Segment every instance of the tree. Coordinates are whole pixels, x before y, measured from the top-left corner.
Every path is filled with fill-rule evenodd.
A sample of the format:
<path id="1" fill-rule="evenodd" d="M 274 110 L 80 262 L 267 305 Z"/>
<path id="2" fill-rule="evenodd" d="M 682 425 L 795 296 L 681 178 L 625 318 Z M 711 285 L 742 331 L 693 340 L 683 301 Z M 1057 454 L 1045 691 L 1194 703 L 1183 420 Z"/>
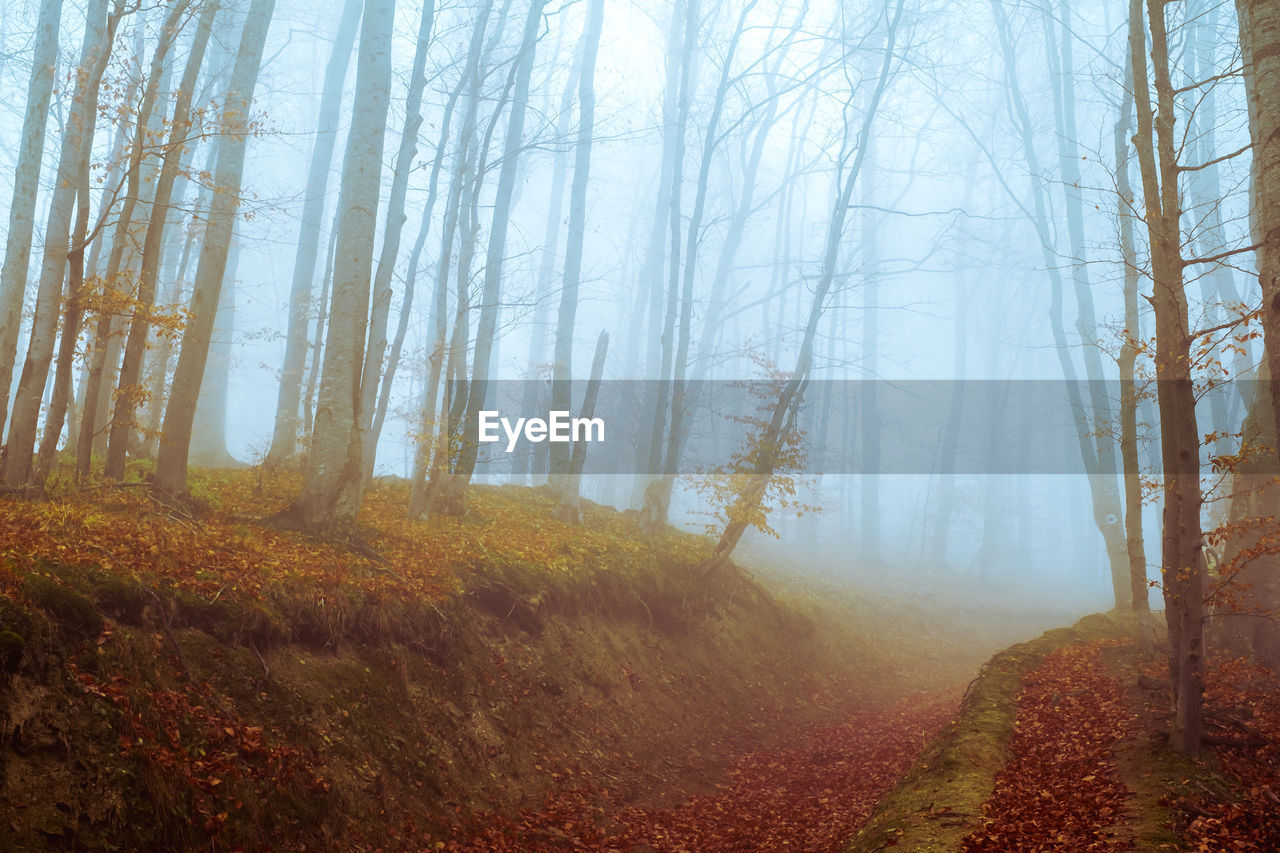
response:
<path id="1" fill-rule="evenodd" d="M 32 241 L 37 195 L 43 160 L 45 132 L 57 63 L 57 52 L 63 0 L 42 0 L 36 28 L 36 35 L 13 188 L 3 266 L 0 270 L 0 435 L 3 435 L 9 407 L 9 397 L 23 300 L 25 293 Z"/>
<path id="2" fill-rule="evenodd" d="M 1089 393 L 1087 405 L 1081 390 L 1063 318 L 1064 283 L 1055 250 L 1048 192 L 1043 181 L 1035 145 L 1034 127 L 1018 74 L 1017 53 L 1010 24 L 1001 0 L 991 2 L 1003 59 L 1008 108 L 1017 128 L 1031 188 L 1032 207 L 1029 211 L 999 174 L 1000 182 L 1035 230 L 1049 278 L 1051 291 L 1050 318 L 1055 348 L 1075 419 L 1076 437 L 1084 467 L 1088 475 L 1094 520 L 1106 546 L 1116 607 L 1126 606 L 1129 600 L 1129 564 L 1121 523 L 1121 503 L 1119 494 L 1115 445 L 1108 431 L 1097 426 L 1111 423 L 1110 406 L 1105 394 L 1091 292 L 1084 255 L 1082 210 L 1079 192 L 1078 160 L 1074 152 L 1074 97 L 1071 90 L 1062 91 L 1066 71 L 1052 79 L 1058 145 L 1060 177 L 1067 190 L 1067 213 L 1073 288 L 1076 299 L 1079 333 L 1084 342 L 1085 388 Z M 1064 45 L 1049 38 L 1047 48 L 1068 69 L 1072 67 L 1069 35 Z M 1073 133 L 1071 142 L 1062 138 Z"/>
<path id="3" fill-rule="evenodd" d="M 373 284 L 373 304 L 361 383 L 360 412 L 365 476 L 371 478 L 383 419 L 374 415 L 380 412 L 384 418 L 387 398 L 393 381 L 413 299 L 414 271 L 409 274 L 402 303 L 400 323 L 392 358 L 382 370 L 388 342 L 386 338 L 392 293 L 391 283 L 399 252 L 401 232 L 405 221 L 405 201 L 422 119 L 422 98 L 426 83 L 426 62 L 434 19 L 434 0 L 427 0 L 423 7 L 406 104 L 406 119 L 397 154 L 388 201 L 381 248 Z M 384 394 L 379 399 L 380 379 Z"/>
<path id="4" fill-rule="evenodd" d="M 501 289 L 502 273 L 516 177 L 523 140 L 523 128 L 536 49 L 540 37 L 541 21 L 545 0 L 530 0 L 519 51 L 510 80 L 511 105 L 488 239 L 472 369 L 470 381 L 459 386 L 450 422 L 463 425 L 464 435 L 472 435 L 490 386 L 490 367 L 495 338 Z M 459 516 L 465 513 L 465 493 L 476 464 L 479 448 L 474 440 L 460 441 L 455 470 L 443 480 L 433 503 L 433 511 Z M 459 275 L 459 307 L 468 303 Z M 471 252 L 467 249 L 460 268 L 467 269 Z M 455 323 L 455 331 L 466 324 Z M 455 355 L 460 350 L 455 343 Z"/>
<path id="5" fill-rule="evenodd" d="M 855 135 L 850 135 L 849 113 L 858 88 L 851 90 L 845 105 L 845 134 L 839 154 L 835 197 L 827 226 L 820 273 L 813 292 L 795 365 L 788 379 L 783 383 L 766 426 L 755 440 L 758 449 L 752 460 L 752 469 L 728 513 L 727 522 L 706 569 L 709 573 L 725 568 L 738 543 L 756 516 L 787 443 L 784 436 L 794 427 L 812 365 L 814 339 L 835 277 L 849 208 L 864 165 L 876 115 L 892 79 L 897 57 L 897 40 L 904 9 L 904 0 L 897 0 L 884 6 L 885 40 L 879 69 Z"/>
<path id="6" fill-rule="evenodd" d="M 1179 191 L 1174 89 L 1170 76 L 1165 4 L 1158 0 L 1147 0 L 1152 74 L 1149 78 L 1142 0 L 1131 0 L 1129 30 L 1137 122 L 1136 143 L 1151 256 L 1152 296 L 1156 328 L 1156 372 L 1160 418 L 1164 508 L 1161 569 L 1171 654 L 1170 665 L 1175 713 L 1171 735 L 1172 748 L 1194 758 L 1199 755 L 1202 721 L 1204 652 L 1203 637 L 1204 562 L 1201 546 L 1199 455 L 1188 310 L 1183 275 L 1185 264 L 1181 249 L 1181 202 Z M 1151 96 L 1152 82 L 1157 96 L 1154 111 Z"/>
<path id="7" fill-rule="evenodd" d="M 143 170 L 147 142 L 159 129 L 163 116 L 161 92 L 168 84 L 168 54 L 180 28 L 189 3 L 184 0 L 173 5 L 162 25 L 137 113 L 133 140 L 127 155 L 125 197 L 117 215 L 117 226 L 107 273 L 110 287 L 129 237 L 136 206 L 146 201 L 148 182 Z M 50 470 L 70 399 L 74 356 L 84 305 L 84 245 L 89 236 L 86 232 L 89 176 L 86 170 L 81 180 L 86 186 L 81 195 L 73 237 L 66 305 L 55 373 L 55 382 L 34 475 L 38 481 Z M 100 333 L 96 339 L 86 392 L 86 406 L 95 410 L 112 312 L 104 310 Z M 90 453 L 84 452 L 77 460 L 77 472 L 88 474 Z"/>
<path id="8" fill-rule="evenodd" d="M 154 307 L 166 232 L 170 223 L 169 211 L 188 143 L 187 136 L 192 126 L 192 101 L 219 4 L 218 0 L 206 0 L 189 50 L 183 75 L 178 88 L 167 141 L 144 239 L 139 272 L 137 306 L 129 331 L 119 375 L 104 475 L 115 480 L 123 477 L 134 413 L 141 395 L 138 386 L 150 328 L 150 314 Z"/>
<path id="9" fill-rule="evenodd" d="M 208 222 L 192 292 L 189 321 L 184 334 L 163 424 L 163 436 L 157 459 L 155 482 L 160 488 L 175 494 L 184 494 L 195 411 L 209 353 L 209 347 L 220 297 L 240 195 L 252 101 L 261 65 L 263 52 L 276 0 L 251 0 L 243 28 L 221 115 L 224 136 L 220 141 L 214 177 L 218 192 L 214 193 L 209 207 Z"/>
<path id="10" fill-rule="evenodd" d="M 1134 233 L 1133 199 L 1130 181 L 1130 142 L 1133 106 L 1132 60 L 1127 63 L 1124 92 L 1114 132 L 1118 233 L 1123 267 L 1124 335 L 1118 360 L 1121 384 L 1120 419 L 1125 511 L 1126 549 L 1129 561 L 1130 603 L 1133 610 L 1143 612 L 1149 610 L 1145 549 L 1142 520 L 1142 486 L 1139 465 L 1137 430 L 1137 343 L 1140 337 L 1139 292 L 1140 279 Z"/>
<path id="11" fill-rule="evenodd" d="M 445 113 L 440 140 L 447 140 L 455 103 L 466 93 L 465 109 L 459 125 L 453 172 L 442 225 L 441 250 L 437 265 L 433 314 L 435 323 L 422 411 L 422 422 L 415 457 L 412 489 L 408 509 L 409 518 L 419 518 L 432 503 L 432 482 L 439 483 L 439 472 L 447 467 L 450 451 L 446 417 L 437 417 L 438 394 L 447 356 L 451 368 L 457 356 L 457 315 L 455 319 L 454 346 L 449 346 L 448 307 L 448 284 L 453 261 L 454 246 L 471 182 L 478 112 L 486 57 L 485 37 L 494 0 L 485 0 L 475 14 L 463 70 Z M 458 314 L 462 313 L 468 297 L 460 282 Z M 440 411 L 447 412 L 451 403 L 447 394 Z M 437 160 L 445 155 L 442 144 L 437 151 Z M 460 264 L 459 281 L 463 281 Z"/>
<path id="12" fill-rule="evenodd" d="M 1263 313 L 1262 320 L 1274 417 L 1273 422 L 1280 426 L 1280 89 L 1280 9 L 1262 0 L 1236 0 L 1249 110 L 1250 132 L 1253 149 L 1253 212 L 1258 249 L 1258 274 L 1262 292 Z"/>
<path id="13" fill-rule="evenodd" d="M 578 306 L 586 222 L 586 200 L 591 162 L 592 138 L 595 131 L 595 75 L 600 36 L 603 24 L 603 0 L 592 0 L 588 10 L 588 18 L 582 46 L 582 64 L 578 79 L 579 116 L 573 178 L 570 191 L 568 232 L 563 277 L 557 317 L 551 396 L 552 410 L 569 411 L 571 406 L 572 355 L 576 314 Z M 550 450 L 550 467 L 553 484 L 558 486 L 564 501 L 574 503 L 576 481 L 558 481 L 560 477 L 570 473 L 570 455 L 567 445 L 553 445 Z"/>
<path id="14" fill-rule="evenodd" d="M 363 0 L 345 0 L 325 72 L 316 129 L 305 190 L 300 227 L 293 269 L 287 337 L 272 440 L 267 456 L 268 462 L 277 464 L 293 456 L 297 448 L 299 408 L 301 399 L 303 368 L 308 344 L 307 331 L 321 227 L 330 170 L 337 137 L 343 90 Z"/>
<path id="15" fill-rule="evenodd" d="M 306 468 L 306 478 L 300 495 L 281 520 L 308 529 L 336 529 L 353 524 L 361 502 L 364 485 L 362 444 L 359 423 L 360 376 L 368 318 L 375 231 L 391 78 L 390 52 L 395 0 L 367 0 L 362 17 L 355 92 L 355 107 L 344 156 L 336 241 L 342 248 L 335 258 L 334 281 L 319 395 Z"/>
<path id="16" fill-rule="evenodd" d="M 3 456 L 3 479 L 6 486 L 14 487 L 26 484 L 31 473 L 41 402 L 53 357 L 63 283 L 67 268 L 73 211 L 78 193 L 78 180 L 87 174 L 87 165 L 96 121 L 98 94 L 118 24 L 124 13 L 121 2 L 108 14 L 106 0 L 92 0 L 88 7 L 86 25 L 72 106 L 63 138 L 55 187 L 50 200 L 43 256 L 31 334 L 15 400 L 8 437 Z"/>

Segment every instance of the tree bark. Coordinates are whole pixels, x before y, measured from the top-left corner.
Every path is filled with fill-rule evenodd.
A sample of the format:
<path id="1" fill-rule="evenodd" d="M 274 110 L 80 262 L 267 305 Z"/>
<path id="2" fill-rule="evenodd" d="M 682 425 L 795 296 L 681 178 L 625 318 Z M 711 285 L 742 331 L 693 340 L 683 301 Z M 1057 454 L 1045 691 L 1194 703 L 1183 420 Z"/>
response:
<path id="1" fill-rule="evenodd" d="M 3 437 L 9 406 L 10 390 L 31 252 L 37 196 L 42 166 L 46 126 L 57 63 L 57 52 L 63 0 L 42 0 L 36 28 L 32 63 L 17 159 L 3 265 L 0 269 L 0 437 Z"/>
<path id="2" fill-rule="evenodd" d="M 572 356 L 586 224 L 586 200 L 591 162 L 593 136 L 595 128 L 595 95 L 594 84 L 599 43 L 603 22 L 603 0 L 591 0 L 582 48 L 582 65 L 578 81 L 579 114 L 573 178 L 570 193 L 568 232 L 563 276 L 557 318 L 551 393 L 551 406 L 553 411 L 569 411 L 571 407 Z M 568 497 L 576 484 L 559 479 L 570 473 L 571 458 L 568 445 L 556 444 L 549 448 L 551 482 Z"/>
<path id="3" fill-rule="evenodd" d="M 276 0 L 252 0 L 245 20 L 220 120 L 225 135 L 220 142 L 214 179 L 219 191 L 213 194 L 209 208 L 209 221 L 201 250 L 190 305 L 190 317 L 185 331 L 164 418 L 163 433 L 154 476 L 158 487 L 175 494 L 185 493 L 192 429 L 224 277 L 237 208 L 239 204 L 250 112 L 266 39 Z"/>
<path id="4" fill-rule="evenodd" d="M 339 220 L 331 307 L 316 414 L 307 459 L 305 482 L 300 496 L 281 519 L 306 529 L 334 530 L 353 525 L 361 503 L 364 485 L 359 409 L 361 368 L 368 320 L 373 254 L 391 80 L 391 45 L 395 0 L 366 0 L 361 27 L 353 117 L 345 151 L 339 202 Z"/>
<path id="5" fill-rule="evenodd" d="M 1193 758 L 1199 755 L 1202 717 L 1204 563 L 1201 548 L 1199 449 L 1182 256 L 1173 88 L 1170 77 L 1164 2 L 1160 0 L 1146 0 L 1151 38 L 1151 59 L 1157 103 L 1153 115 L 1142 21 L 1142 0 L 1130 0 L 1130 41 L 1137 120 L 1137 145 L 1152 260 L 1153 298 L 1156 326 L 1156 357 L 1164 489 L 1162 572 L 1170 644 L 1174 707 L 1171 747 Z"/>
<path id="6" fill-rule="evenodd" d="M 267 456 L 268 464 L 279 465 L 297 453 L 299 416 L 303 374 L 308 346 L 308 328 L 313 287 L 327 188 L 338 131 L 345 81 L 364 0 L 345 0 L 326 68 L 319 106 L 319 113 L 305 190 L 301 221 L 292 278 L 288 327 L 272 440 Z"/>
<path id="7" fill-rule="evenodd" d="M 98 95 L 102 76 L 108 61 L 116 27 L 123 13 L 119 6 L 108 16 L 106 0 L 92 0 L 88 7 L 87 20 L 72 105 L 61 147 L 56 183 L 50 201 L 35 313 L 26 355 L 15 399 L 9 432 L 3 455 L 3 477 L 5 485 L 16 488 L 27 483 L 33 468 L 33 456 L 42 399 L 54 352 L 63 283 L 66 270 L 73 210 L 76 200 L 78 178 L 88 172 L 84 162 L 90 157 L 96 119 Z"/>

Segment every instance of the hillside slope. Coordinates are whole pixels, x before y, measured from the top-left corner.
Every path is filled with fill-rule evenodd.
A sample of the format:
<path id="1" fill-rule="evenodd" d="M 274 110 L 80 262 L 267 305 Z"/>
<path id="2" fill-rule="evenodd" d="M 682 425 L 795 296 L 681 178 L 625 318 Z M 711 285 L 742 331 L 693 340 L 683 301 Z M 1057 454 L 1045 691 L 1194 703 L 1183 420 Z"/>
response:
<path id="1" fill-rule="evenodd" d="M 492 814 L 539 806 L 551 791 L 587 789 L 602 821 L 616 808 L 669 806 L 713 785 L 733 755 L 778 743 L 811 723 L 840 721 L 850 708 L 880 707 L 932 676 L 913 670 L 913 626 L 871 606 L 812 605 L 777 598 L 743 574 L 709 584 L 694 570 L 708 543 L 681 533 L 647 539 L 627 515 L 591 506 L 582 529 L 550 521 L 553 498 L 536 489 L 479 489 L 470 517 L 409 524 L 397 511 L 404 487 L 393 483 L 373 491 L 361 542 L 319 543 L 263 525 L 296 484 L 241 472 L 210 474 L 196 489 L 206 506 L 195 515 L 157 500 L 143 487 L 106 488 L 45 501 L 0 499 L 0 821 L 18 849 L 408 849 L 481 830 Z"/>

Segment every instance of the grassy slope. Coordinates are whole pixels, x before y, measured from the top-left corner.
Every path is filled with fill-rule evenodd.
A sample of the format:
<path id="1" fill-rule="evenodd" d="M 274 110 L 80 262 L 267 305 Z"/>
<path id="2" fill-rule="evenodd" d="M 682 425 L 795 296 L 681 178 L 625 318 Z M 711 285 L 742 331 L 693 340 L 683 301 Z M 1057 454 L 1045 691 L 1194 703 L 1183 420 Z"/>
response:
<path id="1" fill-rule="evenodd" d="M 18 849 L 47 850 L 209 846 L 309 849 L 407 848 L 444 835 L 476 813 L 535 804 L 552 786 L 588 786 L 606 804 L 655 803 L 713 780 L 716 767 L 741 746 L 765 743 L 801 721 L 833 718 L 843 706 L 900 688 L 903 650 L 891 616 L 868 613 L 857 630 L 803 604 L 781 602 L 744 578 L 708 587 L 691 571 L 707 551 L 705 540 L 673 532 L 649 539 L 623 514 L 590 506 L 583 529 L 550 521 L 551 497 L 534 489 L 479 489 L 471 516 L 416 524 L 402 520 L 403 486 L 376 488 L 363 518 L 368 540 L 354 549 L 264 528 L 259 520 L 284 505 L 297 483 L 241 472 L 209 475 L 196 486 L 207 507 L 194 517 L 157 503 L 141 488 L 108 489 L 44 502 L 0 499 L 0 821 Z"/>
<path id="2" fill-rule="evenodd" d="M 851 853 L 881 850 L 891 846 L 912 851 L 957 851 L 965 838 L 983 823 L 982 807 L 993 792 L 996 775 L 1010 758 L 1009 745 L 1014 729 L 1023 676 L 1037 668 L 1047 655 L 1060 646 L 1109 637 L 1148 638 L 1151 621 L 1111 615 L 1095 615 L 1084 618 L 1072 627 L 1051 630 L 1032 641 L 1012 646 L 991 658 L 967 690 L 959 716 L 943 734 L 929 746 L 897 788 L 883 800 L 873 816 L 847 847 Z"/>

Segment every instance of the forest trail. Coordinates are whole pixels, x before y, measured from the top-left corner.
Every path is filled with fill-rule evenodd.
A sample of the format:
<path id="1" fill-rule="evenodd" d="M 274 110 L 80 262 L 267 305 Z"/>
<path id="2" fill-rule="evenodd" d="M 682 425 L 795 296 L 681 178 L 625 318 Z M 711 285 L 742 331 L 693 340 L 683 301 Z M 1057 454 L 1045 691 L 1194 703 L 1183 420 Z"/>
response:
<path id="1" fill-rule="evenodd" d="M 908 770 L 926 744 L 951 720 L 959 704 L 958 691 L 910 696 L 884 710 L 856 712 L 839 724 L 818 726 L 799 732 L 784 746 L 741 754 L 715 789 L 691 796 L 672 808 L 627 807 L 614 812 L 579 790 L 557 792 L 548 798 L 542 810 L 525 812 L 517 820 L 500 820 L 440 848 L 458 853 L 583 849 L 637 853 L 695 851 L 702 853 L 761 850 L 838 851 L 871 814 L 880 800 Z"/>

